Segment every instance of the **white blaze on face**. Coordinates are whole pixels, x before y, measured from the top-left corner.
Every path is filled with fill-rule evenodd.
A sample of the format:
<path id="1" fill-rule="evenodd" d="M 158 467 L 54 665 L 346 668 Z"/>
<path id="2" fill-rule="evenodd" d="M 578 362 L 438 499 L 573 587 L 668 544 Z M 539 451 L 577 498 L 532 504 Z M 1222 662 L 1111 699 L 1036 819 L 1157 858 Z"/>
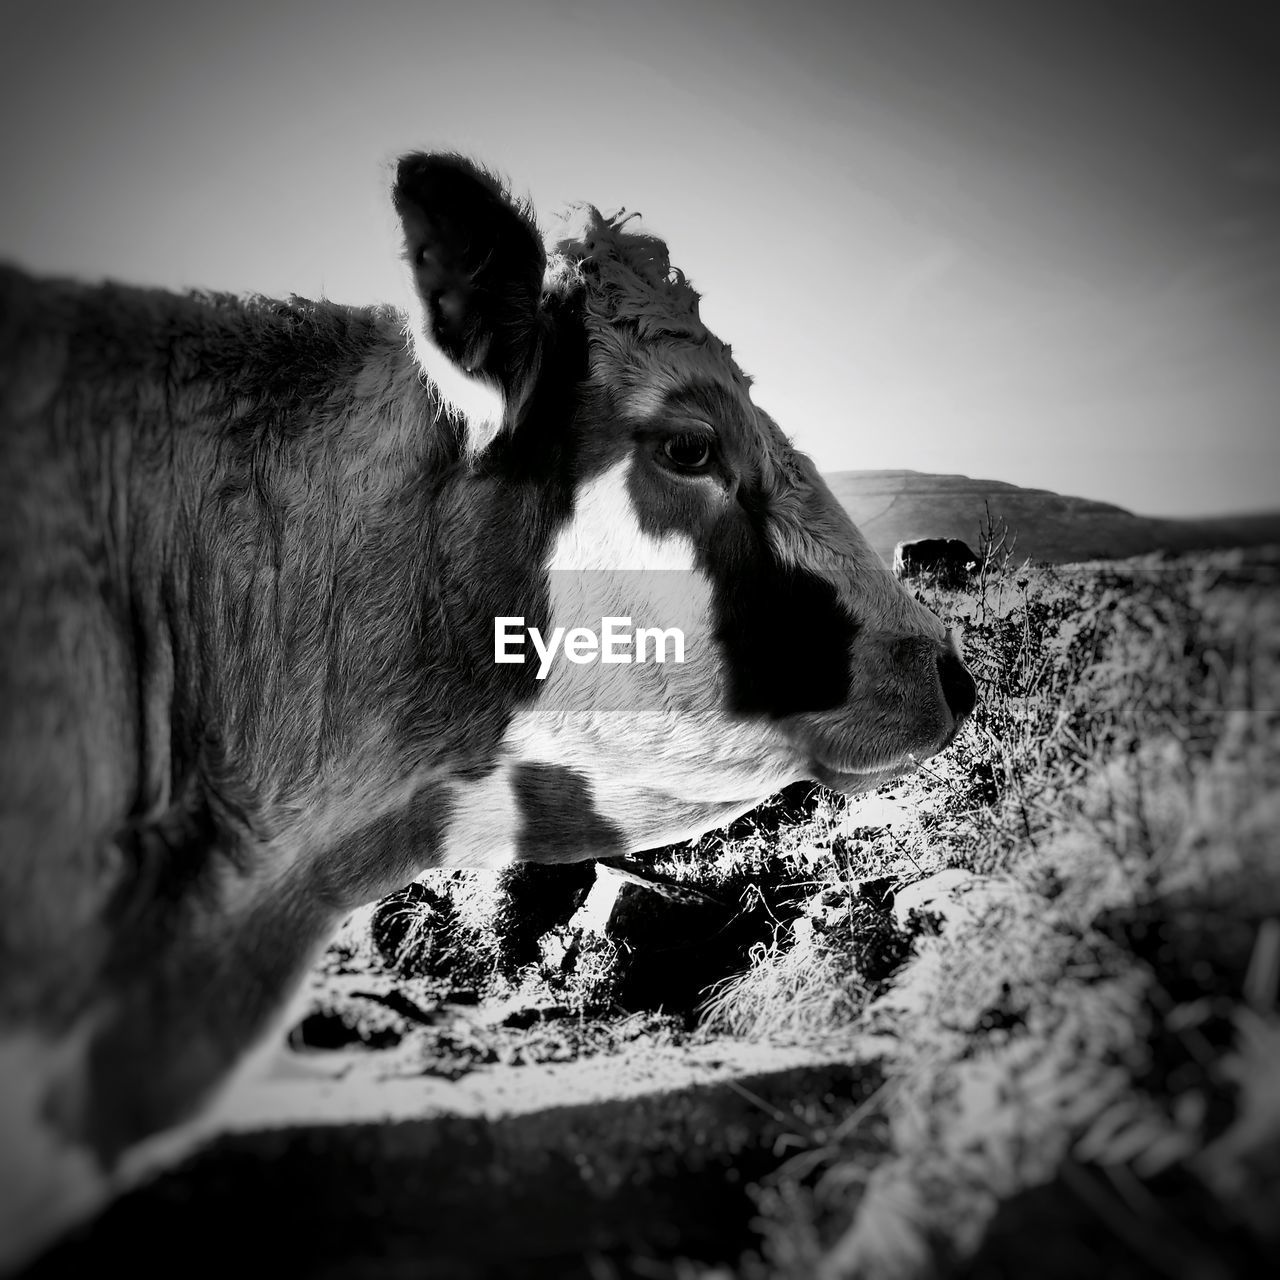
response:
<path id="1" fill-rule="evenodd" d="M 781 733 L 764 723 L 733 720 L 724 711 L 727 681 L 716 640 L 712 583 L 697 567 L 693 541 L 681 534 L 655 536 L 642 529 L 627 488 L 628 458 L 579 488 L 571 520 L 556 539 L 549 561 L 550 626 L 600 628 L 602 617 L 629 617 L 633 628 L 679 629 L 685 635 L 686 663 L 650 661 L 625 665 L 552 663 L 535 702 L 516 714 L 503 745 L 508 759 L 563 766 L 586 780 L 597 814 L 621 830 L 630 848 L 638 849 L 682 839 L 739 813 L 799 776 L 798 758 Z"/>
<path id="2" fill-rule="evenodd" d="M 631 459 L 624 459 L 606 471 L 580 486 L 575 496 L 573 517 L 556 538 L 548 565 L 552 572 L 664 571 L 694 572 L 695 552 L 692 540 L 676 533 L 657 538 L 641 529 L 627 485 Z"/>
<path id="3" fill-rule="evenodd" d="M 464 425 L 468 452 L 477 456 L 502 430 L 506 406 L 502 391 L 484 378 L 468 374 L 431 340 L 431 320 L 411 274 L 408 292 L 408 316 L 406 331 L 414 357 L 423 377 L 432 384 L 439 397 L 442 409 L 460 419 Z"/>

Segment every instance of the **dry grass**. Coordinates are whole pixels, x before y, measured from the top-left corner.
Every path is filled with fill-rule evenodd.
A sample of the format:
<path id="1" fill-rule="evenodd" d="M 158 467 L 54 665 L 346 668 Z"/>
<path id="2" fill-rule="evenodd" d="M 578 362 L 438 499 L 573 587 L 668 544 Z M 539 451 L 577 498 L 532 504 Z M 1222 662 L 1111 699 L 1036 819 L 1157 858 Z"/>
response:
<path id="1" fill-rule="evenodd" d="M 813 911 L 711 1003 L 714 1024 L 755 1036 L 822 1034 L 843 1023 L 852 1055 L 877 1061 L 887 1084 L 862 1122 L 783 1172 L 762 1194 L 766 1247 L 756 1272 L 773 1277 L 901 1277 L 960 1271 L 998 1275 L 1019 1249 L 1019 1213 L 1042 1245 L 1024 1202 L 1034 1187 L 1058 1189 L 1057 1228 L 1102 1240 L 1088 1262 L 1068 1261 L 1054 1275 L 1123 1265 L 1123 1275 L 1226 1274 L 1220 1255 L 1238 1263 L 1274 1260 L 1280 1184 L 1280 848 L 1280 602 L 1273 571 L 1224 554 L 1188 562 L 1046 570 L 991 563 L 976 593 L 926 593 L 932 606 L 961 626 L 983 696 L 972 726 L 954 750 L 896 790 L 885 822 L 883 801 L 850 805 L 843 828 L 858 832 L 856 859 L 840 868 L 838 839 L 826 865 L 825 900 L 858 903 L 861 885 L 921 881 L 907 962 L 886 977 L 858 961 L 876 916 L 850 911 L 842 928 L 813 928 Z M 999 1214 L 1002 1245 L 983 1243 Z M 1052 1273 L 1043 1255 L 1034 1273 Z"/>

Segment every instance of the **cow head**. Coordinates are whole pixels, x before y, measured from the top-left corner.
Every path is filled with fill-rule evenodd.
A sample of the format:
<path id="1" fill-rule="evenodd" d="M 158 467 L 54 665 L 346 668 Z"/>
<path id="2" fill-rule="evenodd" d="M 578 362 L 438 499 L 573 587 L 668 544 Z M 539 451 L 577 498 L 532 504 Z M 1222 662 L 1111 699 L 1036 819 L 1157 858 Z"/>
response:
<path id="1" fill-rule="evenodd" d="M 577 230 L 546 252 L 528 210 L 513 203 L 493 178 L 456 157 L 411 155 L 400 162 L 395 189 L 414 286 L 413 346 L 423 368 L 457 411 L 470 501 L 455 505 L 457 519 L 479 521 L 465 542 L 511 538 L 504 524 L 521 530 L 499 556 L 508 586 L 491 597 L 494 616 L 525 619 L 508 627 L 521 692 L 504 718 L 497 763 L 459 804 L 445 861 L 466 863 L 513 856 L 549 860 L 645 848 L 690 836 L 744 811 L 791 781 L 813 778 L 843 792 L 865 791 L 947 746 L 975 703 L 975 685 L 941 622 L 903 590 L 861 536 L 810 462 L 751 399 L 749 380 L 699 317 L 698 297 L 659 239 L 586 207 Z M 668 632 L 667 661 L 636 661 L 635 628 Z M 564 627 L 555 656 L 541 660 L 526 629 L 536 626 L 544 642 Z M 575 662 L 564 655 L 564 638 L 573 628 L 597 634 L 578 640 Z M 613 625 L 612 655 L 633 661 L 601 662 L 605 626 Z M 675 661 L 675 631 L 684 637 L 684 662 Z M 491 637 L 474 635 L 488 656 Z"/>

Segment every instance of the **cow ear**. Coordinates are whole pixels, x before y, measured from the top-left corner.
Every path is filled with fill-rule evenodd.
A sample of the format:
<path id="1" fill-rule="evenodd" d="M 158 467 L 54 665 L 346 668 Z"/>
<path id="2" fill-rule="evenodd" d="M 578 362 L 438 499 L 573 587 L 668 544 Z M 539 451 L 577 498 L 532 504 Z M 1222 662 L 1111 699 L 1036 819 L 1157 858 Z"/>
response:
<path id="1" fill-rule="evenodd" d="M 412 153 L 399 159 L 392 197 L 402 225 L 414 304 L 412 337 L 416 357 L 451 409 L 466 421 L 468 449 L 478 454 L 507 423 L 512 425 L 536 375 L 539 353 L 539 311 L 546 260 L 544 247 L 530 209 L 512 200 L 496 177 L 458 155 Z"/>

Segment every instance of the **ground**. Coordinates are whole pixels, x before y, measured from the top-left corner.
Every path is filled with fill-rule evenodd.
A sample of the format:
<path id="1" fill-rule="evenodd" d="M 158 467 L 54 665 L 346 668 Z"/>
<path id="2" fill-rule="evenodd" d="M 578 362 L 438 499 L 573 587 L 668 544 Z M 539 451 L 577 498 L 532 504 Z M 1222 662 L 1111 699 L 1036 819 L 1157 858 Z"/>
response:
<path id="1" fill-rule="evenodd" d="M 478 876 L 434 874 L 348 923 L 316 971 L 276 1073 L 230 1100 L 217 1141 L 182 1169 L 128 1198 L 36 1274 L 65 1274 L 86 1258 L 139 1257 L 137 1242 L 207 1238 L 209 1271 L 227 1269 L 220 1221 L 274 1233 L 279 1265 L 295 1275 L 561 1276 L 741 1280 L 927 1276 L 1232 1276 L 1280 1269 L 1280 554 L 1257 550 L 1050 568 L 1018 563 L 990 538 L 979 577 L 960 592 L 917 584 L 922 598 L 963 633 L 982 701 L 958 744 L 897 785 L 852 802 L 799 786 L 725 831 L 633 862 Z M 295 1088 L 286 1078 L 299 1066 L 318 1069 L 323 1083 Z"/>

